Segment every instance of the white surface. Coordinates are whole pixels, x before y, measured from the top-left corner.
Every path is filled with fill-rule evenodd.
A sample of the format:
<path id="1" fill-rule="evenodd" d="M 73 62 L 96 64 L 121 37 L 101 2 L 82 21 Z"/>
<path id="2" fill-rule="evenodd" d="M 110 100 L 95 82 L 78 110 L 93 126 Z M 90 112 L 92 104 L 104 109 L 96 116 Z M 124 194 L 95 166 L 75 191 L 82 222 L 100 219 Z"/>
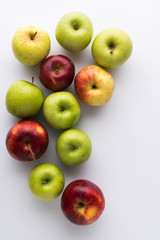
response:
<path id="1" fill-rule="evenodd" d="M 6 0 L 1 2 L 0 26 L 1 30 L 0 44 L 1 50 L 0 67 L 1 65 L 0 109 L 1 113 L 0 124 L 1 165 L 0 184 L 1 188 L 0 209 L 0 239 L 9 240 L 59 239 L 76 240 L 85 239 L 100 240 L 156 240 L 160 239 L 160 138 L 160 89 L 159 68 L 160 20 L 159 13 L 160 5 L 158 0 L 147 1 L 143 0 L 119 0 L 105 1 L 99 0 L 94 2 L 85 0 L 77 1 L 55 1 L 51 0 L 41 1 L 32 0 L 24 1 L 17 0 L 11 1 Z M 42 88 L 46 96 L 51 92 L 46 90 L 39 81 L 37 75 L 38 67 L 26 67 L 19 63 L 12 54 L 11 43 L 13 34 L 19 27 L 30 24 L 42 27 L 49 33 L 52 44 L 50 55 L 62 53 L 72 59 L 76 67 L 76 73 L 84 67 L 94 63 L 90 52 L 91 44 L 82 53 L 72 54 L 62 49 L 55 39 L 55 28 L 58 21 L 66 12 L 75 11 L 80 11 L 88 15 L 92 21 L 94 29 L 94 37 L 102 30 L 112 27 L 118 27 L 126 31 L 133 40 L 133 53 L 130 59 L 120 68 L 110 71 L 115 80 L 115 90 L 112 98 L 105 106 L 96 108 L 87 106 L 81 103 L 82 111 L 81 119 L 75 127 L 84 131 L 90 136 L 93 146 L 92 156 L 86 164 L 73 168 L 64 166 L 58 159 L 55 152 L 55 141 L 60 132 L 46 125 L 41 113 L 35 118 L 45 125 L 49 133 L 50 143 L 47 151 L 42 158 L 33 163 L 22 163 L 10 158 L 5 146 L 6 132 L 19 120 L 7 112 L 5 108 L 5 95 L 8 88 L 14 81 L 21 79 L 30 81 L 33 75 L 35 79 L 35 84 Z M 32 167 L 42 162 L 50 162 L 60 167 L 66 177 L 66 185 L 73 180 L 80 178 L 88 179 L 99 185 L 104 193 L 106 201 L 106 208 L 100 219 L 94 224 L 83 227 L 72 224 L 63 216 L 60 207 L 60 197 L 53 201 L 49 202 L 42 201 L 33 196 L 29 190 L 27 181 L 29 173 Z M 68 90 L 74 93 L 73 84 Z"/>

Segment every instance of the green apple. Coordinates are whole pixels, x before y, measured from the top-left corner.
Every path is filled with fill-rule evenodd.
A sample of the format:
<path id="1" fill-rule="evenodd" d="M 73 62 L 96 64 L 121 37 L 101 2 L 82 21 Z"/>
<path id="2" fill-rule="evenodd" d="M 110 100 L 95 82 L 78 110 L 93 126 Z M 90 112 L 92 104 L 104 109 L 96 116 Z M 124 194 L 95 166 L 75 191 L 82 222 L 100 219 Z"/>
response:
<path id="1" fill-rule="evenodd" d="M 50 39 L 48 33 L 44 30 L 36 26 L 24 26 L 17 30 L 13 37 L 12 42 L 12 47 L 15 57 L 22 63 L 26 65 L 32 66 L 36 65 L 46 58 L 49 53 L 50 49 Z"/>
<path id="2" fill-rule="evenodd" d="M 131 39 L 130 38 L 127 33 L 120 29 L 116 28 L 110 28 L 112 29 L 107 29 L 99 33 L 95 38 L 92 45 L 92 54 L 94 59 L 100 66 L 112 69 L 120 66 L 125 62 L 127 61 L 130 56 L 132 52 L 132 48 L 133 48 Z"/>
<path id="3" fill-rule="evenodd" d="M 59 196 L 61 193 L 64 187 L 64 183 L 65 181 L 63 173 L 61 172 L 59 168 L 52 164 L 48 163 L 43 163 L 38 165 L 32 169 L 29 175 L 28 181 L 29 187 L 32 193 L 37 197 L 42 200 L 46 200 L 47 201 L 52 200 Z"/>
<path id="4" fill-rule="evenodd" d="M 68 165 L 72 166 L 79 165 L 87 161 L 91 154 L 92 146 L 90 139 L 87 134 L 80 130 L 76 129 L 69 129 L 61 134 L 58 138 L 56 142 L 56 150 L 57 154 L 62 162 Z"/>
<path id="5" fill-rule="evenodd" d="M 45 99 L 43 107 L 43 114 L 46 121 L 53 127 L 59 129 L 67 129 L 71 127 L 79 120 L 81 111 L 80 106 L 77 100 L 74 95 L 70 93 L 65 91 L 60 91 L 62 92 L 56 92 L 51 94 Z"/>
<path id="6" fill-rule="evenodd" d="M 5 98 L 6 107 L 9 113 L 10 113 L 17 117 L 22 118 L 27 118 L 32 116 L 38 113 L 44 101 L 44 95 L 41 89 L 31 83 L 28 82 L 23 80 L 19 80 L 15 82 L 14 82 L 9 88 L 6 94 L 6 100 Z"/>
<path id="7" fill-rule="evenodd" d="M 56 29 L 56 38 L 60 45 L 67 50 L 75 52 L 80 51 L 87 47 L 90 42 L 92 38 L 93 32 L 93 27 L 91 22 L 89 18 L 84 14 L 80 12 L 70 12 L 62 17 L 58 23 Z"/>

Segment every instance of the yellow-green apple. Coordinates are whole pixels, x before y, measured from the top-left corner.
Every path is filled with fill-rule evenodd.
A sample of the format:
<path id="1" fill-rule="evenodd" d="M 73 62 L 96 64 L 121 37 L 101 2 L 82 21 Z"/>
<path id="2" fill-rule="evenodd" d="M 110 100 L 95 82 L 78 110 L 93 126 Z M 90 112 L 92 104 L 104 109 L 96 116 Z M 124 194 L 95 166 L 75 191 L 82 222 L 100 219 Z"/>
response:
<path id="1" fill-rule="evenodd" d="M 28 181 L 29 187 L 32 193 L 37 197 L 42 200 L 48 201 L 57 198 L 61 193 L 64 187 L 64 185 L 65 179 L 63 174 L 60 169 L 56 166 L 52 164 L 48 163 L 43 163 L 34 167 L 31 171 L 29 175 Z"/>
<path id="2" fill-rule="evenodd" d="M 63 55 L 52 55 L 54 56 L 50 56 L 44 60 L 41 64 L 39 68 L 39 78 L 42 84 L 47 88 L 53 91 L 61 91 L 67 88 L 72 82 L 74 77 L 75 71 L 75 67 L 72 61 L 67 57 Z"/>
<path id="3" fill-rule="evenodd" d="M 69 92 L 63 91 L 59 92 L 56 92 L 49 95 L 45 100 L 43 106 L 43 114 L 46 121 L 53 127 L 59 129 L 67 129 L 73 126 L 79 120 L 81 112 L 80 106 L 77 100 L 74 95 Z"/>
<path id="4" fill-rule="evenodd" d="M 131 39 L 128 34 L 124 31 L 118 28 L 111 28 L 103 31 L 98 34 L 95 38 L 92 44 L 92 54 L 94 59 L 100 66 L 112 69 L 120 66 L 125 62 L 127 61 L 130 56 L 132 52 L 133 45 Z"/>
<path id="5" fill-rule="evenodd" d="M 80 12 L 70 12 L 62 17 L 58 23 L 56 29 L 56 38 L 60 45 L 64 48 L 70 51 L 77 52 L 82 50 L 88 46 L 92 38 L 93 30 L 92 22 L 91 21 L 88 16 Z"/>
<path id="6" fill-rule="evenodd" d="M 6 94 L 6 100 L 5 98 L 6 107 L 9 113 L 10 113 L 17 117 L 22 118 L 27 118 L 32 116 L 38 113 L 44 101 L 44 95 L 41 89 L 34 85 L 26 81 L 22 80 L 17 80 L 19 81 L 15 81 L 9 88 Z"/>
<path id="7" fill-rule="evenodd" d="M 76 129 L 70 129 L 65 131 L 58 137 L 58 138 L 56 142 L 56 150 L 57 154 L 62 162 L 68 165 L 72 166 L 79 165 L 87 161 L 91 154 L 92 145 L 90 139 L 87 134 L 80 130 Z"/>
<path id="8" fill-rule="evenodd" d="M 15 33 L 12 40 L 12 46 L 13 52 L 16 58 L 22 63 L 26 65 L 32 66 L 36 65 L 46 58 L 49 53 L 50 49 L 50 38 L 47 32 L 41 28 L 40 28 L 36 26 L 24 26 L 20 28 L 15 32 Z"/>
<path id="9" fill-rule="evenodd" d="M 6 146 L 9 153 L 14 159 L 24 162 L 36 160 L 42 156 L 46 150 L 48 146 L 48 134 L 45 128 L 39 122 L 31 120 L 21 120 L 12 127 L 9 131 L 6 138 Z"/>
<path id="10" fill-rule="evenodd" d="M 74 85 L 75 83 L 75 90 L 77 94 L 81 101 L 82 101 L 86 104 L 93 106 L 98 106 L 103 105 L 110 100 L 111 97 L 114 89 L 114 80 L 110 73 L 109 73 L 100 67 L 95 65 L 91 65 L 84 68 L 78 72 L 75 78 Z"/>
<path id="11" fill-rule="evenodd" d="M 62 195 L 61 202 L 61 208 L 64 214 L 72 223 L 80 225 L 85 225 L 90 224 L 94 222 L 99 218 L 103 211 L 105 207 L 105 199 L 101 189 L 94 183 L 90 181 L 84 179 L 80 179 L 72 182 L 66 187 Z"/>

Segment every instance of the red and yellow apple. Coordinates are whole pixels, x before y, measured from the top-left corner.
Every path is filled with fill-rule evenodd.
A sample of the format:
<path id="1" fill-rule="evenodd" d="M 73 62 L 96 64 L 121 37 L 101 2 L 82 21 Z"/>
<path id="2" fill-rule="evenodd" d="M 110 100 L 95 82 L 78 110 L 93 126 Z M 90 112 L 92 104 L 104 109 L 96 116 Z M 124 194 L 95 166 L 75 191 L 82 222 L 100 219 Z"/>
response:
<path id="1" fill-rule="evenodd" d="M 79 72 L 77 74 L 75 78 L 74 85 L 75 83 L 75 90 L 80 100 L 86 104 L 93 106 L 98 106 L 103 105 L 107 102 L 109 101 L 112 96 L 114 88 L 114 80 L 110 73 L 106 71 L 100 67 L 95 65 L 91 65 L 84 68 Z"/>
<path id="2" fill-rule="evenodd" d="M 66 187 L 62 195 L 61 202 L 61 208 L 64 214 L 72 223 L 80 225 L 86 225 L 90 224 L 94 222 L 99 218 L 103 211 L 105 207 L 105 199 L 101 190 L 97 185 L 90 181 L 82 179 L 80 179 L 72 182 Z"/>
<path id="3" fill-rule="evenodd" d="M 72 61 L 67 57 L 63 55 L 54 55 L 45 59 L 41 64 L 39 68 L 39 78 L 42 84 L 47 88 L 53 91 L 61 91 L 67 88 L 72 83 L 75 73 L 75 67 Z"/>
<path id="4" fill-rule="evenodd" d="M 24 162 L 31 161 L 35 160 L 42 156 L 42 154 L 46 151 L 48 144 L 48 134 L 46 130 L 39 122 L 31 120 L 21 120 L 12 127 L 9 131 L 6 138 L 6 146 L 9 153 L 14 159 Z"/>

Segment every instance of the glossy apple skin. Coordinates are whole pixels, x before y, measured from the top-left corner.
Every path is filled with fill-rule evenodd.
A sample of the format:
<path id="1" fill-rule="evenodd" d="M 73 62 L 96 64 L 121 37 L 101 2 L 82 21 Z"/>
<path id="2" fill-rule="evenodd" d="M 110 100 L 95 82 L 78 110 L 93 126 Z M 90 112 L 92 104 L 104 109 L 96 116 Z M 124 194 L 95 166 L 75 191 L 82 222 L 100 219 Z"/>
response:
<path id="1" fill-rule="evenodd" d="M 50 38 L 47 32 L 41 28 L 40 28 L 36 26 L 24 26 L 20 28 L 15 32 L 15 33 L 12 40 L 12 46 L 13 52 L 15 56 L 21 63 L 29 66 L 33 66 L 36 65 L 46 58 L 50 50 Z"/>
<path id="2" fill-rule="evenodd" d="M 43 163 L 34 167 L 31 171 L 29 175 L 28 180 L 29 187 L 32 193 L 37 197 L 42 200 L 49 201 L 54 199 L 58 197 L 61 193 L 64 187 L 65 179 L 63 174 L 59 168 L 52 164 L 48 163 Z"/>
<path id="3" fill-rule="evenodd" d="M 17 80 L 10 86 L 6 94 L 5 100 L 6 108 L 8 112 L 15 116 L 23 119 L 28 118 L 32 116 L 37 114 L 40 110 L 43 104 L 44 100 L 44 95 L 41 89 L 34 85 L 26 81 L 22 80 Z"/>
<path id="4" fill-rule="evenodd" d="M 80 100 L 86 104 L 93 106 L 99 106 L 103 105 L 109 101 L 112 96 L 114 88 L 114 80 L 110 73 L 109 73 L 100 67 L 95 65 L 91 65 L 84 68 L 76 75 L 74 83 L 76 92 L 78 97 L 80 98 Z"/>
<path id="5" fill-rule="evenodd" d="M 12 127 L 9 131 L 6 137 L 6 146 L 9 153 L 14 159 L 24 162 L 32 161 L 37 159 L 41 157 L 42 155 L 46 150 L 48 146 L 48 134 L 46 130 L 39 122 L 31 120 L 21 120 Z"/>
<path id="6" fill-rule="evenodd" d="M 39 68 L 39 72 L 38 75 L 41 82 L 45 87 L 53 91 L 61 91 L 67 88 L 72 83 L 75 73 L 75 67 L 72 61 L 67 57 L 63 55 L 54 55 L 45 59 L 41 64 Z"/>
<path id="7" fill-rule="evenodd" d="M 97 185 L 90 181 L 82 179 L 80 179 L 72 182 L 66 187 L 63 193 L 61 200 L 61 208 L 65 216 L 73 223 L 80 225 L 86 225 L 90 224 L 94 222 L 99 218 L 103 211 L 105 207 L 105 199 L 101 190 Z"/>
<path id="8" fill-rule="evenodd" d="M 59 92 L 55 92 L 49 95 L 45 100 L 43 106 L 43 115 L 48 124 L 49 124 L 53 127 L 59 129 L 66 129 L 70 128 L 77 123 L 79 119 L 81 114 L 81 110 L 79 102 L 77 100 L 73 94 L 69 92 L 65 91 L 61 91 Z"/>
<path id="9" fill-rule="evenodd" d="M 80 12 L 71 12 L 66 14 L 65 14 L 60 20 L 57 25 L 55 34 L 57 40 L 62 47 L 68 50 L 73 52 L 77 52 L 82 50 L 86 48 L 89 44 L 92 38 L 93 32 L 93 26 L 91 21 L 88 16 Z"/>
<path id="10" fill-rule="evenodd" d="M 73 166 L 79 165 L 87 161 L 89 158 L 91 154 L 92 149 L 92 145 L 90 139 L 88 135 L 82 131 L 78 129 L 70 129 L 68 130 L 63 132 L 58 138 L 56 142 L 56 150 L 57 154 L 62 162 L 66 164 L 66 165 Z"/>
<path id="11" fill-rule="evenodd" d="M 103 67 L 107 68 L 112 69 L 119 67 L 127 61 L 131 55 L 133 47 L 132 41 L 128 34 L 124 31 L 118 28 L 109 28 L 111 29 L 106 29 L 99 33 L 95 38 L 92 44 L 92 55 L 97 64 L 98 64 Z"/>

